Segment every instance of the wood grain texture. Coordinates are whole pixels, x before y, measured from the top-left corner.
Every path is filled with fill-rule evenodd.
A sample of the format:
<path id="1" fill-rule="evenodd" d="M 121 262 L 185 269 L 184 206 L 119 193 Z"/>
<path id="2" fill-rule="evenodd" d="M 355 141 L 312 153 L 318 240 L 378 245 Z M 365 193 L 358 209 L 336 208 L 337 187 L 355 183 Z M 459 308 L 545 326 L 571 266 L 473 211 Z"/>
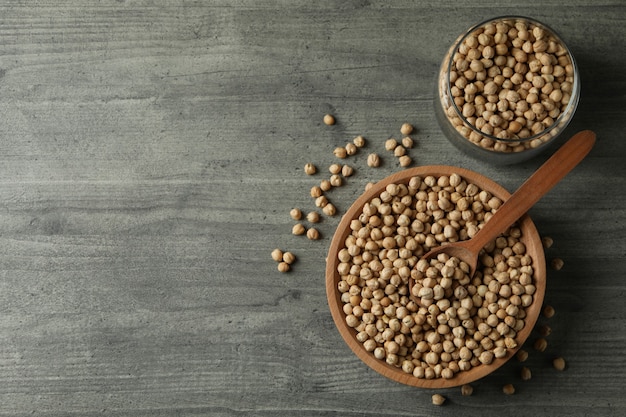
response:
<path id="1" fill-rule="evenodd" d="M 239 416 L 352 416 L 503 415 L 622 416 L 625 412 L 626 353 L 625 269 L 626 89 L 624 66 L 626 5 L 621 1 L 575 0 L 564 10 L 561 1 L 524 2 L 505 0 L 472 2 L 378 1 L 120 1 L 84 2 L 70 1 L 0 2 L 0 416 Z M 407 120 L 417 126 L 416 147 L 410 151 L 416 163 L 457 165 L 483 173 L 513 191 L 545 158 L 510 167 L 494 167 L 466 158 L 447 142 L 433 118 L 433 85 L 439 62 L 452 40 L 472 23 L 500 14 L 530 14 L 558 30 L 572 49 L 581 68 L 583 86 L 580 107 L 567 133 L 592 128 L 599 138 L 590 156 L 530 211 L 540 233 L 554 237 L 555 245 L 546 254 L 565 259 L 564 269 L 550 272 L 546 300 L 557 309 L 546 354 L 531 354 L 532 381 L 520 382 L 515 362 L 476 383 L 473 397 L 462 397 L 457 389 L 441 391 L 449 398 L 447 406 L 435 409 L 430 403 L 432 392 L 399 385 L 366 368 L 345 346 L 332 322 L 324 291 L 324 258 L 338 218 L 325 219 L 319 226 L 323 238 L 315 243 L 291 235 L 290 208 L 314 209 L 308 190 L 323 176 L 305 177 L 301 167 L 312 161 L 323 169 L 335 161 L 331 150 L 362 133 L 369 146 L 349 161 L 357 170 L 344 187 L 331 192 L 338 209 L 346 210 L 366 185 L 400 169 L 382 146 Z M 292 250 L 299 258 L 291 274 L 279 274 L 269 255 L 274 246 Z M 383 167 L 373 170 L 365 165 L 366 153 L 376 151 L 384 157 Z M 549 357 L 563 354 L 569 366 L 562 374 L 550 369 Z M 335 127 L 323 126 L 321 117 L 330 111 L 338 118 Z M 502 396 L 501 385 L 516 383 L 515 396 Z"/>

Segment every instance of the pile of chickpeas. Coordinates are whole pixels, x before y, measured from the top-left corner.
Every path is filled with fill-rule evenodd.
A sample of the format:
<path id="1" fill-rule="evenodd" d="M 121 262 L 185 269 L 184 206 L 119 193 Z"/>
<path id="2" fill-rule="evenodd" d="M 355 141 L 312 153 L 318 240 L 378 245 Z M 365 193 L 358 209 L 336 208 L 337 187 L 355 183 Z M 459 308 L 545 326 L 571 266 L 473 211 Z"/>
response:
<path id="1" fill-rule="evenodd" d="M 456 174 L 438 176 L 413 177 L 406 183 L 390 184 L 378 195 L 365 204 L 359 216 L 350 223 L 350 232 L 338 254 L 339 290 L 347 325 L 355 330 L 357 339 L 372 356 L 419 378 L 452 378 L 456 374 L 510 355 L 510 350 L 517 347 L 516 334 L 525 326 L 526 308 L 532 304 L 535 291 L 532 260 L 521 240 L 521 230 L 515 224 L 481 251 L 477 272 L 470 278 L 468 265 L 444 254 L 429 262 L 420 259 L 427 251 L 444 243 L 471 239 L 502 204 L 500 199 Z M 415 281 L 414 288 L 409 288 L 410 277 Z"/>
<path id="2" fill-rule="evenodd" d="M 573 106 L 567 106 L 574 99 L 575 68 L 572 57 L 563 43 L 546 28 L 525 19 L 503 19 L 486 23 L 465 36 L 460 44 L 450 51 L 444 60 L 439 79 L 439 92 L 445 116 L 457 132 L 472 143 L 485 149 L 498 152 L 519 152 L 540 146 L 556 135 L 573 113 Z"/>

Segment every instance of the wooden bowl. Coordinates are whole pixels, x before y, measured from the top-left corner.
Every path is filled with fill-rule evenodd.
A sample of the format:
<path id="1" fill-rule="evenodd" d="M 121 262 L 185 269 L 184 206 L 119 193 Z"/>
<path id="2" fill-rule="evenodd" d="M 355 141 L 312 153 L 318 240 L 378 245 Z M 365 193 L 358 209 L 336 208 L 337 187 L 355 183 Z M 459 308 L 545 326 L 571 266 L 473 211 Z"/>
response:
<path id="1" fill-rule="evenodd" d="M 494 359 L 491 364 L 474 366 L 470 370 L 457 372 L 453 378 L 447 379 L 442 378 L 428 379 L 418 378 L 405 372 L 400 368 L 375 358 L 371 352 L 366 351 L 362 343 L 356 339 L 356 331 L 347 325 L 338 285 L 341 278 L 337 270 L 339 262 L 337 253 L 344 247 L 345 239 L 350 233 L 350 221 L 358 218 L 365 203 L 377 196 L 391 183 L 402 183 L 407 184 L 411 177 L 416 176 L 424 177 L 429 175 L 438 176 L 456 173 L 460 175 L 466 180 L 473 183 L 504 201 L 510 197 L 510 193 L 498 184 L 483 175 L 463 168 L 440 165 L 435 165 L 403 170 L 380 181 L 359 197 L 355 201 L 342 218 L 332 239 L 327 258 L 326 273 L 326 286 L 327 298 L 333 319 L 339 332 L 351 350 L 368 366 L 384 376 L 403 384 L 424 388 L 444 388 L 458 386 L 475 381 L 496 370 L 515 354 L 529 336 L 536 322 L 542 306 L 546 285 L 546 270 L 544 250 L 540 237 L 533 222 L 527 214 L 518 223 L 523 235 L 521 239 L 526 246 L 526 253 L 532 257 L 534 273 L 533 275 L 536 291 L 533 297 L 533 302 L 526 310 L 525 326 L 516 335 L 517 347 L 508 349 L 505 358 Z"/>

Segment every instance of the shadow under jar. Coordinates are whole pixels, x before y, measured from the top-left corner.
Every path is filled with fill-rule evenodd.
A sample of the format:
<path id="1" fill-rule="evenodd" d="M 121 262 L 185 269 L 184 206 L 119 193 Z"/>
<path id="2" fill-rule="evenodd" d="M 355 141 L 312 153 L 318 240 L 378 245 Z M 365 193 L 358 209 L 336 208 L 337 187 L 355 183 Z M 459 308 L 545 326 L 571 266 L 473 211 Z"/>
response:
<path id="1" fill-rule="evenodd" d="M 509 16 L 494 18 L 475 25 L 457 39 L 443 59 L 437 82 L 437 97 L 435 101 L 435 112 L 439 123 L 446 136 L 453 144 L 473 157 L 493 164 L 504 165 L 522 162 L 534 157 L 547 149 L 549 144 L 567 127 L 575 112 L 579 100 L 580 90 L 579 72 L 572 54 L 560 37 L 551 29 L 542 23 L 525 17 Z"/>

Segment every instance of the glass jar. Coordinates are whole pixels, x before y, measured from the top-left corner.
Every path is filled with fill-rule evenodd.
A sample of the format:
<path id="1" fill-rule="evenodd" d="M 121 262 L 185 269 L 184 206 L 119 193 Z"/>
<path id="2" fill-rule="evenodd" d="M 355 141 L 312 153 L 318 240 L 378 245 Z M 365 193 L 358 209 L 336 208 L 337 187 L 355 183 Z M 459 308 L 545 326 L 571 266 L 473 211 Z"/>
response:
<path id="1" fill-rule="evenodd" d="M 512 164 L 527 160 L 544 151 L 548 146 L 566 127 L 573 117 L 579 100 L 580 88 L 579 72 L 572 54 L 560 37 L 551 29 L 538 21 L 518 16 L 503 16 L 484 21 L 471 28 L 457 39 L 444 57 L 437 81 L 437 96 L 435 100 L 435 112 L 439 123 L 446 136 L 453 144 L 473 157 L 495 164 Z"/>

